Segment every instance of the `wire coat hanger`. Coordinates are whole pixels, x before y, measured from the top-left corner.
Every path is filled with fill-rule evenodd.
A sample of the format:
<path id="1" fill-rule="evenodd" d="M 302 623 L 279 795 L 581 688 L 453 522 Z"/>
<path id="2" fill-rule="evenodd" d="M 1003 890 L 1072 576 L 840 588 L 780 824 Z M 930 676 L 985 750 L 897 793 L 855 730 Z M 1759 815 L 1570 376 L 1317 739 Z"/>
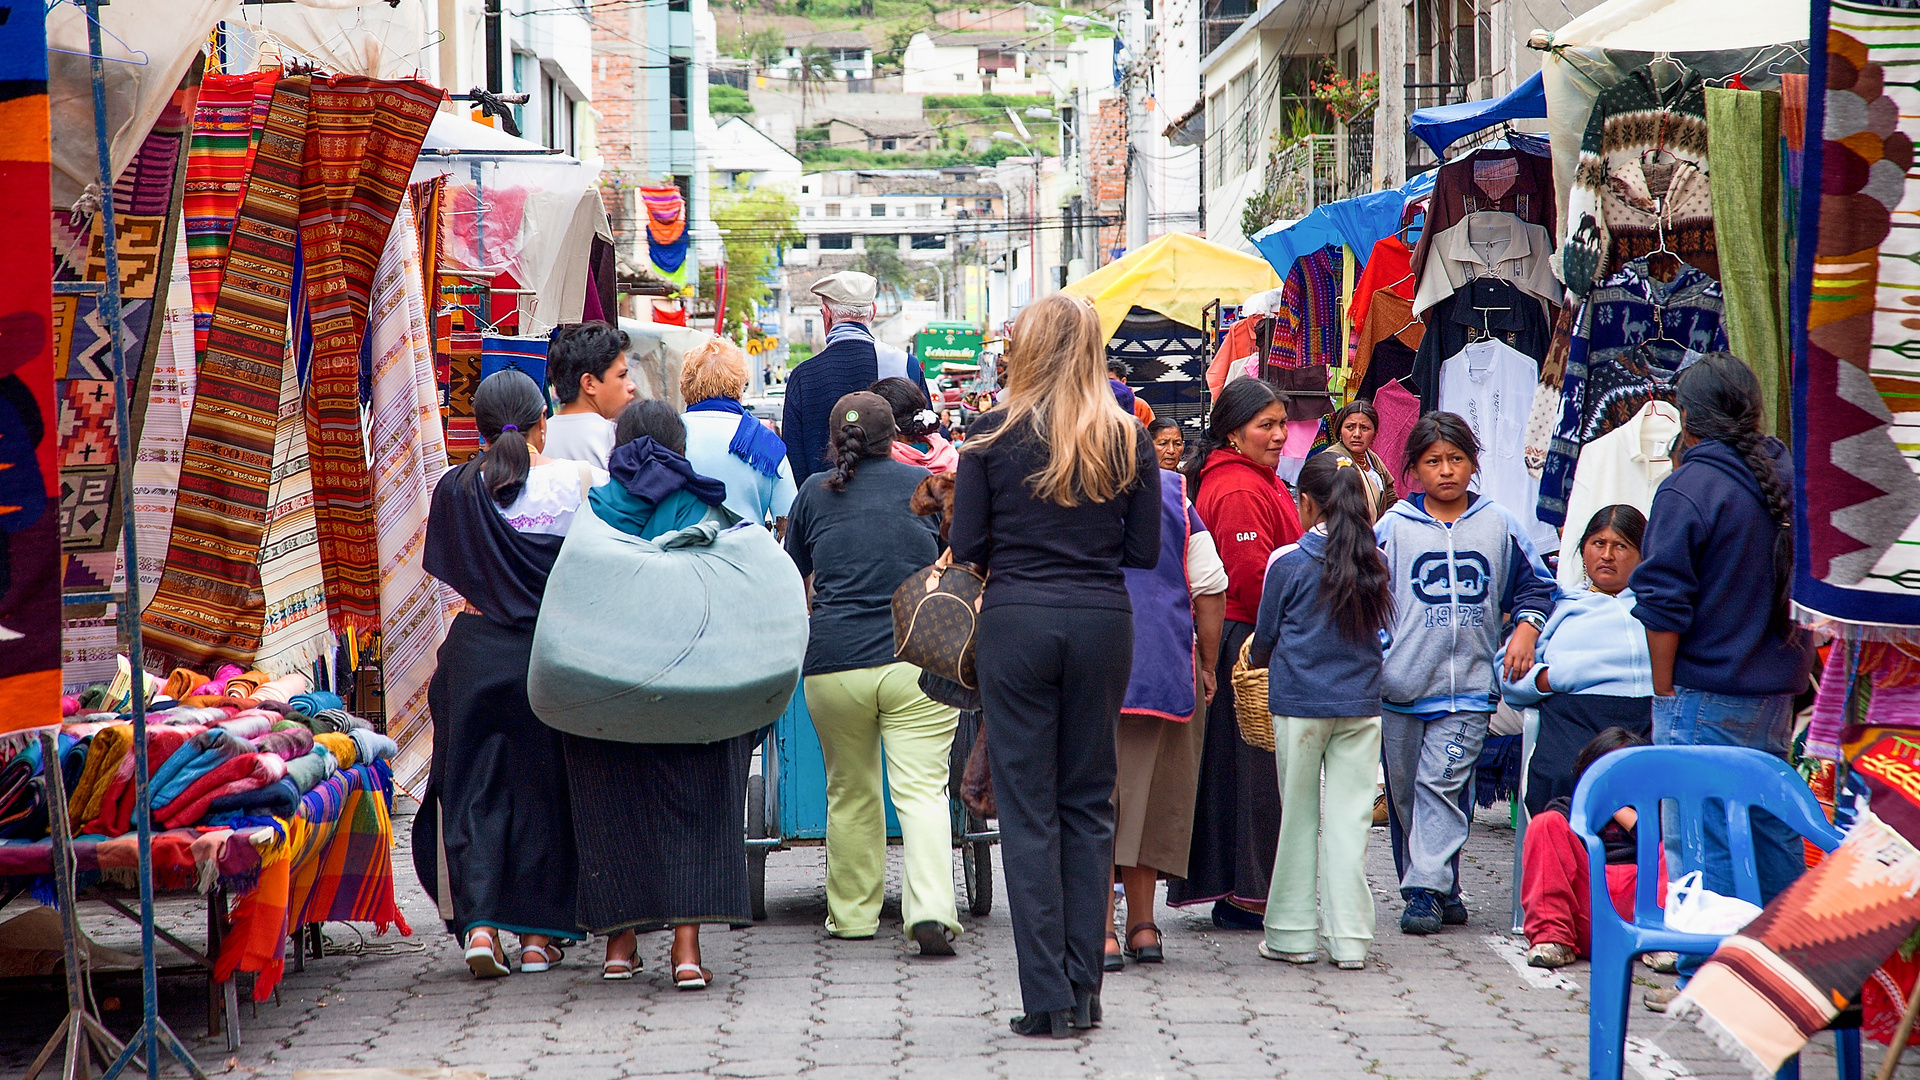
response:
<path id="1" fill-rule="evenodd" d="M 80 10 L 87 21 L 98 27 L 104 38 L 109 39 L 127 51 L 128 57 L 101 55 L 100 59 L 108 62 L 126 64 L 132 66 L 148 66 L 151 58 L 146 51 L 135 49 L 100 23 L 97 18 L 76 0 L 54 0 L 53 7 L 63 2 L 69 3 Z M 57 48 L 49 46 L 46 51 L 70 55 L 91 58 L 93 53 Z"/>

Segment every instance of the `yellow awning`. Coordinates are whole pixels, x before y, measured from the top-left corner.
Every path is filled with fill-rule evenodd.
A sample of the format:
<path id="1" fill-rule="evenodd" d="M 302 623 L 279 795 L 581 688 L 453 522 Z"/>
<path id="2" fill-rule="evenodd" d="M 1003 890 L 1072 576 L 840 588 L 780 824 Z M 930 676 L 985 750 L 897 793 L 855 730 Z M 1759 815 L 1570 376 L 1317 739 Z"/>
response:
<path id="1" fill-rule="evenodd" d="M 1089 299 L 1100 316 L 1103 334 L 1110 339 L 1134 305 L 1152 310 L 1180 323 L 1200 328 L 1204 306 L 1216 300 L 1226 304 L 1239 304 L 1251 295 L 1279 287 L 1282 282 L 1264 258 L 1243 254 L 1187 233 L 1170 233 L 1155 240 L 1064 288 L 1065 293 Z"/>

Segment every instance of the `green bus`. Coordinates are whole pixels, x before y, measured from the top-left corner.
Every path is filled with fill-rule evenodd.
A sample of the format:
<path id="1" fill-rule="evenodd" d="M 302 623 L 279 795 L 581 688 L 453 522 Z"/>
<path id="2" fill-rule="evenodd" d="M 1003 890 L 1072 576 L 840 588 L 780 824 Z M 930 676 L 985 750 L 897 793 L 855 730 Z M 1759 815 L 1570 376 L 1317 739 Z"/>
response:
<path id="1" fill-rule="evenodd" d="M 946 363 L 974 364 L 981 350 L 983 337 L 982 331 L 975 325 L 967 322 L 934 321 L 919 332 L 916 341 L 916 353 L 925 375 L 930 380 L 938 376 Z"/>

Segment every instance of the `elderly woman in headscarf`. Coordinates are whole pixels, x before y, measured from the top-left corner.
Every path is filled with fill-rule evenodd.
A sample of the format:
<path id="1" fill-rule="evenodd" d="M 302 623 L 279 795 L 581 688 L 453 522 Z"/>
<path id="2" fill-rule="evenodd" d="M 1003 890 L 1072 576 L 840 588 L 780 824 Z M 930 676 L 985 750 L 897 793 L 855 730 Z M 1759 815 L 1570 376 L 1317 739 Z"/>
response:
<path id="1" fill-rule="evenodd" d="M 785 520 L 797 492 L 783 440 L 742 406 L 741 397 L 748 382 L 747 364 L 737 345 L 717 337 L 687 352 L 678 383 L 687 409 L 681 418 L 686 432 L 686 458 L 698 474 L 718 480 L 726 486 L 725 508 L 744 521 L 773 527 L 784 535 Z"/>

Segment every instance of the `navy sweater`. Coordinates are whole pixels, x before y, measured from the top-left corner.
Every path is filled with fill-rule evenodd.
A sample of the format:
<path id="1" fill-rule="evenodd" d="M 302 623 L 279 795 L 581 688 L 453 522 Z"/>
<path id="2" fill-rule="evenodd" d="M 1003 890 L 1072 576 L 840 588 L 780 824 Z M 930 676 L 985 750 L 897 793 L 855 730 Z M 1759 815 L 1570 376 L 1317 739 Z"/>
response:
<path id="1" fill-rule="evenodd" d="M 1384 654 L 1377 634 L 1365 643 L 1353 643 L 1340 632 L 1329 607 L 1319 596 L 1327 537 L 1316 528 L 1303 534 L 1297 543 L 1277 549 L 1270 558 L 1250 649 L 1250 660 L 1258 664 L 1269 653 L 1269 708 L 1274 715 L 1308 718 L 1378 716 L 1381 709 L 1380 681 Z"/>
<path id="2" fill-rule="evenodd" d="M 866 390 L 879 379 L 879 364 L 873 344 L 856 336 L 831 344 L 790 372 L 785 386 L 782 431 L 795 484 L 801 486 L 809 475 L 831 469 L 830 442 L 834 427 L 828 413 L 845 394 Z M 907 356 L 907 378 L 919 385 L 925 384 L 917 359 Z"/>
<path id="3" fill-rule="evenodd" d="M 1783 636 L 1770 630 L 1772 566 L 1775 526 L 1765 510 L 1759 485 L 1735 449 L 1718 441 L 1700 443 L 1685 451 L 1682 463 L 1661 483 L 1654 497 L 1643 542 L 1642 560 L 1630 579 L 1636 602 L 1633 614 L 1648 630 L 1680 633 L 1673 678 L 1675 685 L 1706 692 L 1747 696 L 1798 693 L 1808 688 L 1812 643 L 1798 628 Z M 1767 440 L 1778 474 L 1791 485 L 1792 469 L 1790 453 L 1778 440 Z"/>

